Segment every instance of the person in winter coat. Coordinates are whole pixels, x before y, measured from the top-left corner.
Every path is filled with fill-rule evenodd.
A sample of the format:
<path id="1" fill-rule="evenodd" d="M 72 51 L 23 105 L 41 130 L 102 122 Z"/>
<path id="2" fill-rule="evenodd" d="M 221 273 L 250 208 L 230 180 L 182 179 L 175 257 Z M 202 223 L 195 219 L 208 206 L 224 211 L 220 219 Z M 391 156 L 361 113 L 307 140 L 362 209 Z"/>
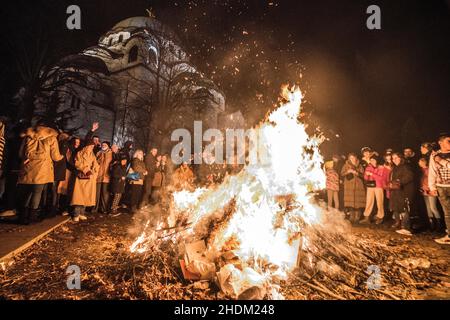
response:
<path id="1" fill-rule="evenodd" d="M 171 185 L 172 183 L 172 177 L 174 169 L 173 163 L 172 162 L 168 154 L 163 154 L 161 158 L 161 162 L 162 166 L 164 169 L 165 176 L 164 179 L 164 186 L 166 187 Z"/>
<path id="2" fill-rule="evenodd" d="M 51 189 L 52 193 L 52 205 L 51 209 L 50 216 L 54 216 L 58 213 L 62 213 L 66 210 L 68 203 L 61 200 L 63 199 L 62 195 L 60 185 L 64 183 L 66 179 L 67 163 L 67 155 L 69 147 L 69 136 L 66 132 L 61 132 L 58 136 L 58 144 L 60 153 L 64 157 L 59 161 L 53 161 L 54 169 L 54 182 Z"/>
<path id="3" fill-rule="evenodd" d="M 450 244 L 450 133 L 442 133 L 439 138 L 439 150 L 431 154 L 429 164 L 429 174 L 428 178 L 430 190 L 430 195 L 438 196 L 440 202 L 444 213 L 444 217 L 446 225 L 446 234 L 444 237 L 434 240 L 440 244 Z"/>
<path id="4" fill-rule="evenodd" d="M 99 167 L 98 163 L 93 151 L 95 146 L 93 142 L 91 141 L 76 154 L 74 164 L 77 171 L 75 178 L 71 205 L 74 206 L 73 219 L 76 223 L 80 220 L 86 220 L 87 218 L 84 214 L 86 207 L 93 207 L 96 203 L 96 192 L 97 178 Z"/>
<path id="5" fill-rule="evenodd" d="M 96 157 L 99 164 L 99 172 L 97 177 L 96 200 L 96 206 L 93 212 L 107 213 L 109 206 L 110 191 L 109 189 L 111 164 L 113 159 L 113 155 L 108 141 L 104 141 L 101 145 L 101 150 L 97 152 Z"/>
<path id="6" fill-rule="evenodd" d="M 152 187 L 154 175 L 156 171 L 156 168 L 158 149 L 154 147 L 150 150 L 150 153 L 145 156 L 144 161 L 146 169 L 149 173 L 145 176 L 144 183 L 144 188 L 142 197 L 141 202 L 139 206 L 139 208 L 141 208 L 147 205 L 151 196 L 152 192 Z"/>
<path id="7" fill-rule="evenodd" d="M 370 164 L 370 160 L 373 154 L 373 152 L 371 148 L 369 147 L 363 147 L 361 150 L 361 155 L 362 157 L 360 163 L 364 169 Z"/>
<path id="8" fill-rule="evenodd" d="M 172 178 L 175 191 L 188 190 L 193 191 L 194 189 L 194 181 L 195 177 L 193 172 L 191 168 L 189 166 L 187 162 L 183 162 L 182 165 L 177 168 L 174 172 Z"/>
<path id="9" fill-rule="evenodd" d="M 344 182 L 340 174 L 344 163 L 345 161 L 345 157 L 337 154 L 332 155 L 333 166 L 334 170 L 338 173 L 339 177 L 339 189 L 338 194 L 339 206 L 338 210 L 344 211 L 344 189 L 343 182 Z"/>
<path id="10" fill-rule="evenodd" d="M 362 214 L 362 209 L 365 208 L 366 197 L 365 190 L 363 182 L 363 178 L 364 170 L 358 159 L 354 153 L 350 153 L 346 162 L 342 168 L 341 175 L 344 180 L 344 206 L 350 214 L 350 221 L 357 223 L 360 219 Z"/>
<path id="11" fill-rule="evenodd" d="M 131 162 L 131 166 L 128 172 L 132 174 L 136 172 L 139 176 L 139 179 L 129 181 L 130 186 L 131 198 L 131 213 L 135 213 L 139 204 L 140 199 L 141 200 L 144 182 L 144 179 L 148 173 L 144 161 L 144 151 L 139 149 L 134 152 L 133 158 Z"/>
<path id="12" fill-rule="evenodd" d="M 392 153 L 389 149 L 383 157 L 384 161 L 383 166 L 385 174 L 386 180 L 385 178 L 384 195 L 384 204 L 385 216 L 387 213 L 391 214 L 390 205 L 389 206 L 390 200 L 390 196 L 389 183 L 392 170 L 394 166 L 393 162 L 392 161 Z"/>
<path id="13" fill-rule="evenodd" d="M 111 182 L 110 186 L 112 195 L 113 195 L 111 209 L 111 214 L 116 215 L 118 210 L 120 201 L 122 196 L 125 191 L 126 180 L 127 170 L 127 163 L 128 159 L 126 155 L 122 154 L 119 162 L 113 165 L 111 173 Z"/>
<path id="14" fill-rule="evenodd" d="M 427 163 L 427 165 L 432 152 L 433 152 L 433 144 L 429 142 L 426 142 L 422 143 L 420 148 L 421 156 L 422 157 L 426 159 Z"/>
<path id="15" fill-rule="evenodd" d="M 166 171 L 165 165 L 162 161 L 162 155 L 158 155 L 156 159 L 157 159 L 156 166 L 156 170 L 153 177 L 152 186 L 151 203 L 154 204 L 158 203 L 161 199 L 162 191 L 163 191 L 163 187 L 165 184 L 165 169 Z"/>
<path id="16" fill-rule="evenodd" d="M 69 215 L 70 207 L 69 205 L 71 201 L 76 177 L 78 172 L 75 166 L 75 159 L 76 155 L 81 149 L 81 140 L 77 137 L 73 137 L 69 140 L 68 147 L 65 157 L 66 159 L 66 173 L 65 180 L 59 183 L 58 188 L 58 193 L 67 205 L 66 209 L 62 213 L 63 216 Z"/>
<path id="17" fill-rule="evenodd" d="M 95 133 L 98 129 L 99 128 L 99 124 L 98 122 L 94 122 L 92 125 L 92 127 L 87 133 L 84 139 L 84 145 L 86 145 L 92 142 L 93 144 L 94 142 L 94 150 L 93 148 L 94 155 L 101 150 L 101 145 L 99 137 L 95 135 Z"/>
<path id="18" fill-rule="evenodd" d="M 370 223 L 370 216 L 376 199 L 377 211 L 376 220 L 376 224 L 380 224 L 383 222 L 384 214 L 384 192 L 386 177 L 386 171 L 382 165 L 378 165 L 378 161 L 376 157 L 372 156 L 368 165 L 365 170 L 364 177 L 365 182 L 366 180 L 366 205 L 364 213 L 364 219 L 360 223 Z"/>
<path id="19" fill-rule="evenodd" d="M 113 158 L 112 165 L 116 163 L 115 162 L 119 161 L 119 149 L 118 145 L 114 144 L 112 144 L 111 147 L 112 154 Z"/>
<path id="20" fill-rule="evenodd" d="M 391 191 L 390 208 L 393 211 L 395 222 L 393 226 L 395 228 L 402 227 L 395 232 L 406 235 L 411 235 L 410 226 L 410 203 L 413 198 L 415 193 L 414 180 L 414 174 L 410 166 L 406 164 L 403 155 L 399 153 L 393 153 L 392 160 L 393 158 L 394 167 L 391 173 L 391 177 L 389 187 Z"/>
<path id="21" fill-rule="evenodd" d="M 328 209 L 333 207 L 333 199 L 334 201 L 334 208 L 339 209 L 339 188 L 340 178 L 338 172 L 335 170 L 333 161 L 327 161 L 325 164 L 326 184 Z"/>
<path id="22" fill-rule="evenodd" d="M 19 153 L 22 163 L 18 179 L 18 198 L 19 222 L 23 224 L 27 224 L 38 220 L 38 209 L 45 185 L 54 182 L 54 172 L 53 161 L 59 161 L 64 157 L 60 154 L 57 140 L 58 132 L 51 128 L 41 125 L 27 129 L 21 136 L 23 140 Z"/>
<path id="23" fill-rule="evenodd" d="M 430 195 L 430 190 L 428 180 L 428 173 L 429 171 L 427 158 L 423 157 L 419 159 L 419 166 L 421 169 L 421 176 L 420 191 L 423 197 L 429 221 L 429 226 L 431 231 L 438 231 L 442 229 L 441 218 L 440 213 L 437 206 L 437 196 Z"/>
<path id="24" fill-rule="evenodd" d="M 122 155 L 126 156 L 127 160 L 127 164 L 131 163 L 132 156 L 133 142 L 131 141 L 126 141 L 123 148 L 119 151 L 119 156 L 121 159 Z"/>

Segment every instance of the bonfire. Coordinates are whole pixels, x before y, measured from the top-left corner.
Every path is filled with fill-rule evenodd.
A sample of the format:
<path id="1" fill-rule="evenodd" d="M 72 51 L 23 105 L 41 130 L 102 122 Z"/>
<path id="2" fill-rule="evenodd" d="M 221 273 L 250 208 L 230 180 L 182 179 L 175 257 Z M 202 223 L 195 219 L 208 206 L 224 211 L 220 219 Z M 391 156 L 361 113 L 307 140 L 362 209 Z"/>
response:
<path id="1" fill-rule="evenodd" d="M 240 299 L 257 298 L 282 299 L 279 283 L 294 272 L 307 272 L 318 268 L 331 275 L 344 275 L 342 268 L 326 259 L 317 259 L 323 248 L 333 249 L 337 255 L 352 262 L 356 257 L 363 262 L 365 255 L 357 246 L 348 232 L 349 226 L 341 213 L 326 211 L 315 199 L 315 192 L 325 187 L 325 177 L 322 167 L 323 159 L 318 148 L 323 139 L 319 136 L 309 136 L 303 123 L 299 120 L 303 95 L 297 87 L 291 88 L 285 86 L 282 91 L 283 103 L 266 117 L 255 129 L 258 143 L 255 145 L 258 161 L 249 164 L 237 175 L 227 177 L 222 184 L 209 188 L 199 188 L 193 191 L 185 190 L 173 193 L 168 215 L 155 226 L 147 221 L 142 232 L 130 248 L 131 252 L 144 253 L 167 241 L 177 244 L 181 267 L 186 278 L 214 281 L 227 296 Z"/>
<path id="2" fill-rule="evenodd" d="M 413 299 L 428 297 L 448 297 L 448 251 L 438 249 L 432 240 L 424 248 L 425 238 L 405 239 L 386 231 L 353 228 L 340 211 L 326 209 L 324 203 L 317 200 L 316 192 L 324 187 L 324 174 L 321 168 L 323 160 L 319 151 L 321 136 L 308 136 L 305 130 L 306 124 L 299 122 L 302 95 L 298 88 L 283 89 L 283 102 L 254 129 L 258 140 L 256 153 L 258 161 L 249 163 L 239 174 L 227 177 L 222 184 L 211 187 L 171 192 L 167 202 L 143 210 L 133 218 L 135 225 L 129 229 L 131 217 L 123 215 L 114 220 L 93 216 L 88 224 L 76 224 L 60 228 L 3 268 L 0 274 L 0 297 L 16 299 L 296 299 Z M 83 272 L 81 290 L 66 290 L 66 269 L 75 263 Z"/>

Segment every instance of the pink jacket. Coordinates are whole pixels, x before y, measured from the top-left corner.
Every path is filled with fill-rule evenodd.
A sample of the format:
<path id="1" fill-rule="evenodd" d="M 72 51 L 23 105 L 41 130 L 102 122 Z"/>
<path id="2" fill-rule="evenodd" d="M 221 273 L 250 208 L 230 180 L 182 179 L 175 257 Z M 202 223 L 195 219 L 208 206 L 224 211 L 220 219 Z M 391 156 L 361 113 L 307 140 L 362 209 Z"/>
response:
<path id="1" fill-rule="evenodd" d="M 372 165 L 368 165 L 365 170 L 364 177 L 366 181 L 370 180 L 374 180 L 377 188 L 385 188 L 387 184 L 388 180 L 387 174 L 385 169 L 383 166 L 373 167 Z M 373 175 L 368 175 L 369 171 Z"/>

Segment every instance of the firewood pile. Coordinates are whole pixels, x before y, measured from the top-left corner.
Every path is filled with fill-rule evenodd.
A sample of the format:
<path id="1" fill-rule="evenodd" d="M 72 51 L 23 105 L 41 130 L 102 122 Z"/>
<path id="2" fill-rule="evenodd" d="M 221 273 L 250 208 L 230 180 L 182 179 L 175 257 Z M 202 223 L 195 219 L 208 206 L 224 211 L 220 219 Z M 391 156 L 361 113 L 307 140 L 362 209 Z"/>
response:
<path id="1" fill-rule="evenodd" d="M 180 267 L 183 279 L 191 282 L 186 288 L 202 294 L 202 298 L 213 297 L 240 299 L 284 298 L 291 299 L 336 299 L 340 300 L 355 299 L 415 299 L 421 297 L 415 293 L 436 287 L 443 287 L 443 291 L 450 297 L 448 277 L 448 255 L 438 264 L 432 264 L 429 259 L 429 253 L 424 250 L 410 251 L 407 240 L 390 239 L 382 241 L 352 233 L 350 224 L 344 219 L 342 213 L 333 212 L 326 215 L 322 224 L 313 226 L 304 225 L 303 234 L 309 243 L 301 243 L 297 260 L 297 267 L 290 272 L 287 280 L 282 280 L 272 277 L 269 282 L 262 280 L 254 270 L 254 264 L 250 265 L 233 254 L 233 249 L 239 245 L 231 240 L 218 259 L 214 259 L 214 265 L 211 270 L 211 263 L 199 256 L 211 242 L 217 232 L 228 220 L 235 208 L 232 201 L 221 213 L 199 224 L 193 233 L 185 234 L 189 228 L 180 227 L 162 231 L 168 233 L 170 242 L 164 234 L 152 238 L 153 243 L 151 253 L 157 252 L 160 246 L 166 247 L 170 244 L 171 270 L 173 275 L 180 279 Z M 174 257 L 189 259 L 189 246 L 198 251 L 191 255 L 204 263 L 196 269 L 205 271 L 197 274 L 189 272 L 188 261 L 180 260 L 178 267 Z M 246 282 L 249 278 L 251 283 L 239 284 L 230 282 Z M 224 283 L 226 275 L 230 277 L 228 284 Z M 183 243 L 180 253 L 180 244 L 184 240 L 190 244 Z M 162 250 L 160 254 L 168 254 L 168 250 Z M 274 266 L 266 265 L 266 269 Z"/>
<path id="2" fill-rule="evenodd" d="M 69 225 L 57 230 L 16 258 L 12 263 L 0 266 L 0 298 L 9 299 L 227 299 L 232 297 L 224 293 L 216 278 L 211 280 L 186 280 L 180 265 L 180 244 L 166 238 L 155 241 L 153 246 L 141 254 L 132 254 L 129 249 L 132 241 L 129 234 L 130 216 L 122 216 L 114 220 L 100 217 L 90 220 L 88 224 Z M 449 255 L 445 248 L 433 247 L 427 239 L 406 240 L 386 232 L 375 232 L 369 228 L 353 231 L 350 237 L 338 232 L 330 232 L 326 226 L 308 230 L 309 244 L 301 247 L 298 267 L 291 272 L 288 279 L 272 283 L 286 299 L 419 299 L 431 295 L 442 298 L 449 297 L 448 263 Z M 81 268 L 81 290 L 68 290 L 66 286 L 67 277 L 66 268 L 74 263 Z M 369 289 L 367 285 L 371 275 L 369 266 L 379 266 L 381 286 Z M 250 297 L 258 293 L 249 291 Z M 237 269 L 243 267 L 235 264 Z"/>

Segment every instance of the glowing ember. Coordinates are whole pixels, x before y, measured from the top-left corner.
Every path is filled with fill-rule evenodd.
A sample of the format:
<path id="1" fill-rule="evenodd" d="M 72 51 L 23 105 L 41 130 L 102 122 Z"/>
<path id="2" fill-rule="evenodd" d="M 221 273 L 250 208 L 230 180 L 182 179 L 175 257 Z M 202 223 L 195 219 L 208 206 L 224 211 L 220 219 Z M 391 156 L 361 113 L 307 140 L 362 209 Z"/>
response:
<path id="1" fill-rule="evenodd" d="M 256 128 L 259 163 L 248 165 L 237 175 L 229 177 L 220 185 L 210 189 L 199 188 L 193 192 L 185 191 L 174 193 L 169 221 L 179 221 L 182 216 L 189 226 L 187 230 L 175 234 L 170 240 L 180 242 L 207 239 L 207 249 L 206 256 L 214 263 L 226 252 L 231 252 L 237 257 L 242 268 L 250 268 L 263 278 L 271 292 L 270 297 L 279 299 L 273 285 L 274 279 L 282 279 L 287 276 L 287 272 L 295 268 L 300 244 L 304 246 L 308 243 L 303 230 L 305 226 L 319 223 L 322 217 L 320 208 L 314 204 L 312 191 L 325 187 L 325 176 L 321 166 L 323 161 L 318 148 L 321 141 L 318 137 L 309 137 L 305 130 L 305 126 L 298 120 L 302 97 L 301 91 L 297 88 L 290 90 L 284 86 L 283 96 L 287 102 L 276 109 Z M 132 252 L 144 252 L 155 239 L 146 226 L 144 231 L 130 248 Z M 228 217 L 224 211 L 228 206 L 232 212 Z M 214 230 L 210 230 L 213 221 Z"/>

